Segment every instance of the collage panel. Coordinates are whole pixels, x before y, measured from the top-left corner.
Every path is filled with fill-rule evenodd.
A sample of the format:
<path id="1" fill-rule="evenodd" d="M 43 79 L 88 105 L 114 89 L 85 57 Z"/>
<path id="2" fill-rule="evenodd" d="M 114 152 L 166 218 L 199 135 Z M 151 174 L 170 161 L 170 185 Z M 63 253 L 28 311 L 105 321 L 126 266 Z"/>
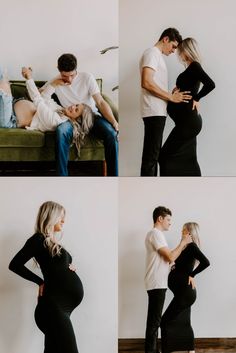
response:
<path id="1" fill-rule="evenodd" d="M 4 36 L 2 43 L 0 66 L 0 175 L 7 176 L 69 176 L 118 176 L 118 49 L 118 0 L 85 1 L 69 0 L 36 1 L 24 0 L 20 2 L 11 0 L 2 4 L 2 17 L 0 29 Z"/>
<path id="2" fill-rule="evenodd" d="M 223 49 L 219 43 L 224 43 L 224 48 L 234 41 L 236 29 L 234 12 L 236 8 L 233 0 L 220 1 L 202 0 L 195 2 L 184 0 L 176 2 L 169 0 L 140 0 L 138 4 L 135 0 L 120 0 L 119 30 L 120 36 L 120 98 L 119 103 L 120 117 L 120 176 L 215 176 L 236 176 L 236 164 L 232 158 L 232 151 L 236 149 L 234 134 L 236 127 L 233 111 L 235 73 L 233 60 L 229 59 L 228 51 Z"/>
<path id="3" fill-rule="evenodd" d="M 236 178 L 162 178 L 157 181 L 155 178 L 121 178 L 119 185 L 119 347 L 119 353 L 134 352 L 173 352 L 177 351 L 216 352 L 235 352 L 235 325 L 234 321 L 236 284 L 234 274 L 236 264 L 235 253 L 236 240 L 234 232 L 231 227 L 235 214 L 234 202 L 236 195 Z M 188 245 L 180 245 L 186 233 L 186 227 L 192 239 Z M 168 248 L 175 251 L 168 254 Z M 165 210 L 166 214 L 156 213 Z M 195 289 L 191 286 L 194 281 Z M 165 219 L 167 224 L 161 223 Z M 196 238 L 200 239 L 200 245 Z"/>
<path id="4" fill-rule="evenodd" d="M 1 252 L 0 261 L 0 351 L 11 353 L 73 353 L 82 352 L 117 353 L 117 280 L 118 274 L 117 245 L 118 213 L 117 192 L 118 186 L 117 179 L 85 178 L 0 178 L 1 206 L 0 245 Z"/>

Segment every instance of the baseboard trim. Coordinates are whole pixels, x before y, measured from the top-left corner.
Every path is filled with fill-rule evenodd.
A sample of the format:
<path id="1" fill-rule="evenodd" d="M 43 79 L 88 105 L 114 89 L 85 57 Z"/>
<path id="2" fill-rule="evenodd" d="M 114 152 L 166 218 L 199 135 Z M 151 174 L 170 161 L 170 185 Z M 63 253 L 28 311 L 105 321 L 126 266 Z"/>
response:
<path id="1" fill-rule="evenodd" d="M 215 352 L 219 353 L 223 352 L 232 353 L 236 353 L 236 338 L 196 338 L 195 341 L 195 346 L 197 353 L 209 352 L 210 353 Z M 138 353 L 143 353 L 144 351 L 144 339 L 121 339 L 121 337 L 118 341 L 119 353 L 133 352 Z"/>

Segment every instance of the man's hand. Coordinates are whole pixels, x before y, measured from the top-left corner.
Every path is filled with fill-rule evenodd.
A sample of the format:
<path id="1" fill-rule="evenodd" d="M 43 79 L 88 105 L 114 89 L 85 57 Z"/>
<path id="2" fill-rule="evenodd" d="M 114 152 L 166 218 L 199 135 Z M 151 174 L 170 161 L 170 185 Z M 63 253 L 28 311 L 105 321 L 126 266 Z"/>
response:
<path id="1" fill-rule="evenodd" d="M 32 77 L 32 70 L 29 66 L 28 68 L 26 67 L 22 67 L 22 76 L 27 80 L 31 79 Z"/>
<path id="2" fill-rule="evenodd" d="M 43 296 L 44 288 L 44 283 L 40 285 L 39 288 L 38 293 L 38 297 L 42 297 Z"/>
<path id="3" fill-rule="evenodd" d="M 188 285 L 191 285 L 193 290 L 194 289 L 196 288 L 194 278 L 190 276 L 189 275 Z"/>
<path id="4" fill-rule="evenodd" d="M 113 124 L 113 129 L 114 127 L 115 131 L 119 132 L 119 125 L 117 121 L 116 120 Z"/>
<path id="5" fill-rule="evenodd" d="M 191 97 L 193 96 L 189 95 L 190 91 L 186 91 L 180 92 L 180 90 L 176 88 L 173 92 L 171 96 L 171 101 L 174 103 L 179 103 L 183 102 L 187 103 L 193 98 Z"/>
<path id="6" fill-rule="evenodd" d="M 182 234 L 182 236 L 181 243 L 185 246 L 191 243 L 192 243 L 192 235 L 191 237 L 190 233 L 184 233 L 186 234 Z"/>

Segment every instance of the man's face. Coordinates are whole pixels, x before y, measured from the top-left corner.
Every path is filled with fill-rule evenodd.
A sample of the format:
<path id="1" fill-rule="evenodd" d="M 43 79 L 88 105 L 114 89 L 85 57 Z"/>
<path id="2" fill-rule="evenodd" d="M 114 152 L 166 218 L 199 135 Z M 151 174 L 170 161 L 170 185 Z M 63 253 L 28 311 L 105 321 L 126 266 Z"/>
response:
<path id="1" fill-rule="evenodd" d="M 165 217 L 160 216 L 159 218 L 159 222 L 161 226 L 163 231 L 168 231 L 170 226 L 171 226 L 171 217 L 170 215 L 166 215 Z"/>
<path id="2" fill-rule="evenodd" d="M 163 45 L 162 50 L 163 54 L 167 56 L 173 53 L 174 53 L 177 48 L 179 43 L 176 41 L 170 41 L 168 37 L 164 37 L 163 40 Z"/>
<path id="3" fill-rule="evenodd" d="M 77 73 L 77 71 L 75 70 L 67 72 L 66 71 L 62 71 L 60 72 L 61 78 L 65 83 L 65 84 L 70 85 L 75 77 L 76 77 Z"/>

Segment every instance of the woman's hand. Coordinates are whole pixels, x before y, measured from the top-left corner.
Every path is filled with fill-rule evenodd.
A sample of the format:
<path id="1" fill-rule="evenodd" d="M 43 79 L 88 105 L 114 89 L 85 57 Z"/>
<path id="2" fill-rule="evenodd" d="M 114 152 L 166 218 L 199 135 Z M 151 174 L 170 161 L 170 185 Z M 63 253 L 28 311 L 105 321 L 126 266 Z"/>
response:
<path id="1" fill-rule="evenodd" d="M 192 110 L 195 110 L 196 109 L 198 113 L 199 111 L 200 103 L 196 101 L 193 100 L 193 105 Z"/>
<path id="2" fill-rule="evenodd" d="M 190 276 L 189 275 L 188 285 L 191 285 L 193 290 L 194 289 L 196 288 L 194 278 Z"/>
<path id="3" fill-rule="evenodd" d="M 65 83 L 61 78 L 56 78 L 49 83 L 54 87 L 55 87 L 59 85 L 59 86 L 62 85 L 62 86 L 66 84 Z"/>
<path id="4" fill-rule="evenodd" d="M 74 264 L 70 264 L 69 267 L 70 270 L 74 272 L 76 272 L 76 268 L 72 265 Z"/>
<path id="5" fill-rule="evenodd" d="M 32 69 L 30 67 L 26 68 L 28 67 L 22 67 L 22 76 L 27 80 L 32 78 Z"/>
<path id="6" fill-rule="evenodd" d="M 40 285 L 39 288 L 38 293 L 38 297 L 42 297 L 44 293 L 44 283 Z"/>

